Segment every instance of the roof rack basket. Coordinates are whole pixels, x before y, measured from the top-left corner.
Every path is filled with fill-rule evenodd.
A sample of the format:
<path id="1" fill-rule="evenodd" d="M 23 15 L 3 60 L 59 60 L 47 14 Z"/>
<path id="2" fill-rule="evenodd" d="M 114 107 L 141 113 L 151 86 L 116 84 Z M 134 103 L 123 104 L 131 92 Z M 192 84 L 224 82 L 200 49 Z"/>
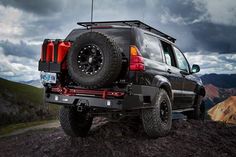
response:
<path id="1" fill-rule="evenodd" d="M 173 42 L 173 44 L 176 40 L 176 39 L 156 29 L 138 20 L 131 20 L 127 21 L 109 21 L 93 22 L 78 22 L 77 24 L 81 26 L 89 28 L 90 27 L 95 26 L 99 26 L 114 25 L 127 26 L 134 27 L 138 27 L 142 29 L 147 30 L 158 35 L 167 39 Z"/>

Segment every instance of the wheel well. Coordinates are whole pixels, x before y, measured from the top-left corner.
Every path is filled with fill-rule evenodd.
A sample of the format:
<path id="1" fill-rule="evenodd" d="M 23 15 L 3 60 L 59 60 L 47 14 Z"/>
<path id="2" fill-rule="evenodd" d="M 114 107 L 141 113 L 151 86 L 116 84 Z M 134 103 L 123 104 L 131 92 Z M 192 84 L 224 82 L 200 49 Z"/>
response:
<path id="1" fill-rule="evenodd" d="M 171 100 L 172 98 L 172 94 L 171 90 L 169 86 L 164 84 L 165 85 L 161 85 L 160 88 L 165 90 L 170 98 Z"/>
<path id="2" fill-rule="evenodd" d="M 204 97 L 206 94 L 206 92 L 204 87 L 201 87 L 199 91 L 199 94 Z"/>

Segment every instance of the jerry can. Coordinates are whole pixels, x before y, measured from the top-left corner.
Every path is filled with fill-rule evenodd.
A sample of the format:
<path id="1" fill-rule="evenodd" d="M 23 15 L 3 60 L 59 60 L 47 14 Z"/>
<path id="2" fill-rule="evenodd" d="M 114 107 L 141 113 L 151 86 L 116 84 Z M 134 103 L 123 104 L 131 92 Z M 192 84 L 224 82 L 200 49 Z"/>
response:
<path id="1" fill-rule="evenodd" d="M 41 61 L 44 62 L 48 63 L 52 61 L 52 55 L 54 51 L 54 45 L 53 41 L 49 39 L 45 39 L 43 44 L 42 46 Z"/>

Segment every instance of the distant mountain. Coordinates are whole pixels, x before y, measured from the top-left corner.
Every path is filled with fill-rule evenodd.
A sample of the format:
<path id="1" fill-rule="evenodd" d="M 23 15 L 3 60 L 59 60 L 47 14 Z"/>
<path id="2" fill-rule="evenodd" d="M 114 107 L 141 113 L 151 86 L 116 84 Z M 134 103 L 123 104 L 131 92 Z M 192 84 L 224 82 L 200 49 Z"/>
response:
<path id="1" fill-rule="evenodd" d="M 231 96 L 236 96 L 236 88 L 221 88 L 217 87 L 212 84 L 203 85 L 205 86 L 206 93 L 205 100 L 206 108 L 208 109 L 217 104 L 225 100 Z"/>
<path id="2" fill-rule="evenodd" d="M 37 80 L 24 81 L 20 81 L 20 83 L 21 83 L 33 86 L 39 88 L 43 88 L 43 86 L 39 79 Z"/>
<path id="3" fill-rule="evenodd" d="M 235 96 L 236 94 L 236 74 L 204 74 L 206 75 L 202 75 L 201 78 L 205 87 L 206 91 L 206 95 L 205 100 L 206 108 L 208 109 L 221 102 L 225 100 L 231 96 Z"/>
<path id="4" fill-rule="evenodd" d="M 204 74 L 206 75 L 202 75 L 201 78 L 203 82 L 206 86 L 206 84 L 211 84 L 217 87 L 222 88 L 236 88 L 236 74 Z"/>
<path id="5" fill-rule="evenodd" d="M 210 99 L 212 101 L 216 98 L 220 97 L 219 92 L 220 89 L 217 87 L 211 84 L 207 84 L 209 85 L 205 85 L 206 95 L 206 97 Z"/>
<path id="6" fill-rule="evenodd" d="M 42 119 L 56 115 L 57 112 L 56 107 L 49 105 L 49 111 L 45 105 L 44 107 L 43 96 L 43 89 L 37 88 L 32 86 L 19 83 L 10 81 L 0 78 L 0 88 L 1 86 L 0 95 L 0 126 L 3 125 L 14 123 L 32 121 Z"/>

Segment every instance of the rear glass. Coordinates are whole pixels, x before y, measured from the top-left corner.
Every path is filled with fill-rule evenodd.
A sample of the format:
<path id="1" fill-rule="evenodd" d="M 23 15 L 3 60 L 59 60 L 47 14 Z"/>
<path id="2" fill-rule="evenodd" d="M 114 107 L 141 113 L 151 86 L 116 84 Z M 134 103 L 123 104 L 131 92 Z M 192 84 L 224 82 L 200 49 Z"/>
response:
<path id="1" fill-rule="evenodd" d="M 151 35 L 144 33 L 143 38 L 143 42 L 141 48 L 141 52 L 143 56 L 144 57 L 155 61 L 162 62 L 163 62 L 162 54 L 161 49 L 160 42 L 158 38 L 152 35 Z"/>
<path id="2" fill-rule="evenodd" d="M 124 52 L 128 57 L 130 43 L 131 41 L 131 29 L 129 28 L 110 28 L 106 29 L 93 29 L 93 31 L 100 32 L 106 35 L 113 40 L 114 40 L 117 45 L 118 45 L 122 52 Z M 75 40 L 80 34 L 91 31 L 92 30 L 82 29 L 75 29 L 67 36 L 66 40 L 75 41 Z"/>

